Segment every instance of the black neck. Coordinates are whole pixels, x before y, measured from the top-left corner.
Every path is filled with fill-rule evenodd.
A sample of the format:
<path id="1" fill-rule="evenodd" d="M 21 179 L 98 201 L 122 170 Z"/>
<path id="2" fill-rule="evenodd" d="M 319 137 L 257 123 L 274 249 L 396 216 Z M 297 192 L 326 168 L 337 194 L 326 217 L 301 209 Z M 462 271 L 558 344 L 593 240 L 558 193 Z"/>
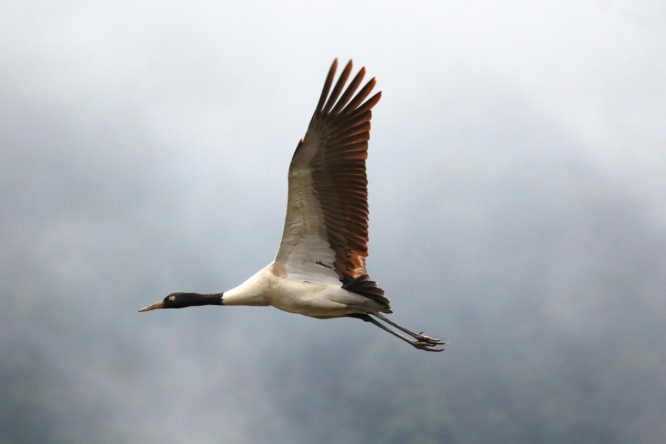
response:
<path id="1" fill-rule="evenodd" d="M 213 294 L 207 294 L 190 293 L 188 296 L 188 306 L 218 305 L 222 305 L 222 301 L 223 293 Z"/>

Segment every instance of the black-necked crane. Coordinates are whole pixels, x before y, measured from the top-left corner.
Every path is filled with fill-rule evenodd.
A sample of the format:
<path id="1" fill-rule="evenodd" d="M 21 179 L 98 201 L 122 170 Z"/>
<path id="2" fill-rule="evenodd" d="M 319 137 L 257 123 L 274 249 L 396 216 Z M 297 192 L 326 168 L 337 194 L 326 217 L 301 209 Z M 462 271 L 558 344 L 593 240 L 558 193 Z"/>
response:
<path id="1" fill-rule="evenodd" d="M 366 73 L 363 67 L 344 90 L 352 69 L 352 61 L 347 64 L 331 91 L 337 65 L 337 58 L 329 70 L 319 101 L 304 138 L 298 143 L 289 167 L 287 213 L 281 242 L 275 260 L 240 285 L 226 292 L 213 294 L 173 293 L 162 300 L 138 311 L 144 312 L 156 309 L 209 305 L 271 306 L 284 311 L 321 319 L 348 317 L 357 318 L 373 324 L 421 350 L 440 352 L 442 341 L 407 329 L 387 318 L 381 313 L 392 313 L 384 291 L 367 275 L 365 259 L 368 255 L 368 212 L 366 162 L 372 114 L 371 109 L 380 101 L 381 91 L 365 101 L 377 82 L 373 78 L 354 96 Z M 402 334 L 388 327 L 385 323 L 399 330 Z"/>

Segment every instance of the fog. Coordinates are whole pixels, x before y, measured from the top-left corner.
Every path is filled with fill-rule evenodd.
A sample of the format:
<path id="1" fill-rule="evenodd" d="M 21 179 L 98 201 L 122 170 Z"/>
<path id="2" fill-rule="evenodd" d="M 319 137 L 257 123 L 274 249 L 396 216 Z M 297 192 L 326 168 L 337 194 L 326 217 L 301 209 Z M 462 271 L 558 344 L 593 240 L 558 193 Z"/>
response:
<path id="1" fill-rule="evenodd" d="M 422 1 L 416 2 L 51 2 L 3 2 L 0 26 L 0 432 L 0 443 L 468 443 L 662 443 L 666 432 L 666 62 L 666 7 L 659 1 L 505 2 Z M 210 307 L 137 313 L 138 309 L 176 291 L 220 292 L 235 286 L 273 259 L 282 233 L 288 163 L 314 109 L 327 70 L 334 57 L 366 67 L 384 95 L 374 112 L 368 169 L 371 215 L 369 273 L 387 292 L 398 322 L 449 342 L 444 353 L 429 354 L 414 349 L 378 329 L 354 319 L 321 321 L 256 307 Z"/>

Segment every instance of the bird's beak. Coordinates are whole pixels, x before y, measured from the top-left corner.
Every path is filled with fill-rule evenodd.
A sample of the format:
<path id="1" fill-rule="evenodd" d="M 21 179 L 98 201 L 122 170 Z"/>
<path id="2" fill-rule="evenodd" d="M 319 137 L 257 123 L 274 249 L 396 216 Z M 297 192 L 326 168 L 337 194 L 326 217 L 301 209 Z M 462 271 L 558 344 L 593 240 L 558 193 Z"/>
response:
<path id="1" fill-rule="evenodd" d="M 139 310 L 139 312 L 143 312 L 150 311 L 156 309 L 164 308 L 164 303 L 163 301 L 159 301 L 151 305 L 145 307 Z"/>

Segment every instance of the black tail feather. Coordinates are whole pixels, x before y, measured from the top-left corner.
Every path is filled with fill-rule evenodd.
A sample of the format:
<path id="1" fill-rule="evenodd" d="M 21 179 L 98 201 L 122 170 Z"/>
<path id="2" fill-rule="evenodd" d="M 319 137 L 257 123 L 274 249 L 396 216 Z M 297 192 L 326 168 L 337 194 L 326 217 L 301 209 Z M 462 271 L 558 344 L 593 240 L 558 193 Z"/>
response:
<path id="1" fill-rule="evenodd" d="M 371 280 L 368 274 L 361 275 L 355 278 L 352 276 L 347 274 L 343 274 L 343 288 L 349 291 L 368 298 L 389 308 L 390 301 L 387 297 L 386 299 L 384 290 L 378 287 L 376 282 Z"/>

